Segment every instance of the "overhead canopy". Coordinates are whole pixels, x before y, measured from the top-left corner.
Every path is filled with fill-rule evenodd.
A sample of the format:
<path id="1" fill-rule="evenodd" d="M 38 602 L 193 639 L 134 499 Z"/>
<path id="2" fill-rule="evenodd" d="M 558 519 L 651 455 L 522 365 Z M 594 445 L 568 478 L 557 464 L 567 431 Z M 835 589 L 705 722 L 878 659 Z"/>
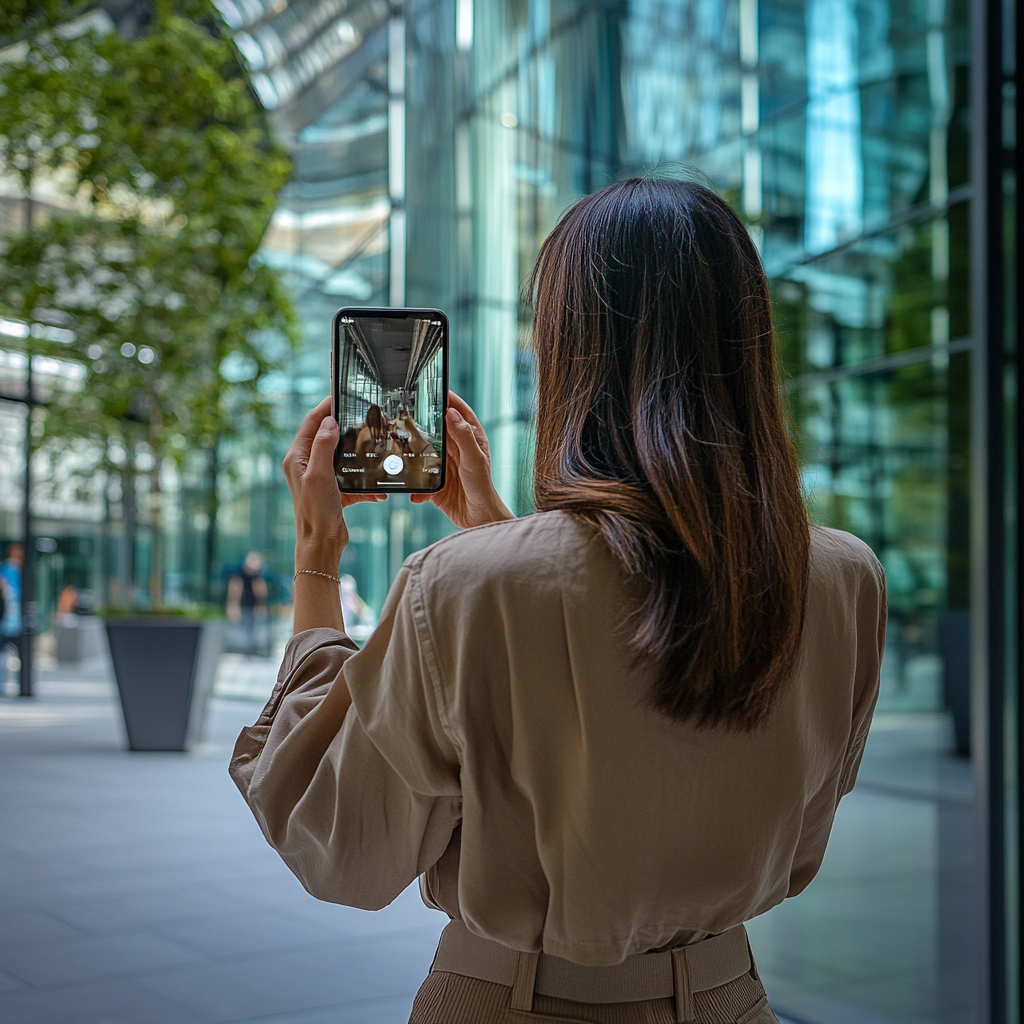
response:
<path id="1" fill-rule="evenodd" d="M 290 4 L 275 0 L 213 0 L 234 35 L 235 42 L 251 73 L 253 85 L 263 105 L 274 112 L 278 127 L 288 136 L 294 135 L 334 103 L 376 63 L 387 56 L 387 23 L 391 6 L 384 0 L 291 0 Z"/>
<path id="2" fill-rule="evenodd" d="M 369 371 L 385 391 L 413 390 L 417 377 L 435 356 L 441 345 L 442 335 L 441 327 L 427 318 L 382 318 L 360 318 L 345 327 Z"/>

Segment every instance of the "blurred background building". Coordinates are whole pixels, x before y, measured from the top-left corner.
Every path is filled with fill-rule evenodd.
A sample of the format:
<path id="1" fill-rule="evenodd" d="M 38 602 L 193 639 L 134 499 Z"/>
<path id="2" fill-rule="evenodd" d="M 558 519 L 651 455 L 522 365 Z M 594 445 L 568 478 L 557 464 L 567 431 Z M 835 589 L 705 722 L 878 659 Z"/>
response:
<path id="1" fill-rule="evenodd" d="M 999 901 L 1013 919 L 1013 899 L 990 876 L 992 823 L 984 808 L 994 748 L 971 751 L 972 348 L 971 239 L 972 61 L 967 0 L 430 0 L 215 0 L 216 10 L 295 165 L 261 248 L 262 261 L 285 272 L 300 316 L 301 344 L 260 387 L 273 404 L 280 433 L 234 439 L 219 450 L 219 513 L 213 564 L 204 563 L 204 479 L 183 474 L 171 487 L 166 592 L 196 599 L 218 593 L 249 548 L 261 550 L 285 600 L 291 571 L 292 512 L 279 467 L 291 430 L 328 389 L 330 317 L 342 305 L 421 305 L 442 307 L 452 320 L 452 387 L 477 409 L 491 439 L 496 485 L 517 513 L 530 512 L 534 380 L 529 311 L 520 294 L 542 239 L 571 201 L 617 177 L 659 169 L 711 181 L 749 224 L 771 278 L 787 383 L 808 496 L 816 521 L 853 532 L 871 544 L 888 572 L 890 620 L 876 738 L 822 877 L 801 900 L 781 907 L 751 928 L 770 995 L 795 1018 L 815 1023 L 986 1020 L 986 978 L 1016 956 L 979 925 Z M 404 557 L 451 529 L 434 508 L 395 500 L 349 511 L 351 542 L 342 566 L 375 612 Z M 102 539 L 120 530 L 116 510 L 40 497 L 38 531 L 57 543 L 38 557 L 43 624 L 67 582 L 104 594 L 103 572 L 125 575 L 125 563 L 102 565 Z M 18 538 L 23 408 L 0 403 L 0 537 Z M 22 324 L 0 321 L 0 379 L 23 375 Z M 101 3 L 114 25 L 130 32 L 140 4 Z M 148 537 L 142 528 L 132 562 L 144 580 Z M 0 213 L 14 227 L 16 196 L 11 192 Z M 39 367 L 40 376 L 69 372 L 56 364 Z"/>

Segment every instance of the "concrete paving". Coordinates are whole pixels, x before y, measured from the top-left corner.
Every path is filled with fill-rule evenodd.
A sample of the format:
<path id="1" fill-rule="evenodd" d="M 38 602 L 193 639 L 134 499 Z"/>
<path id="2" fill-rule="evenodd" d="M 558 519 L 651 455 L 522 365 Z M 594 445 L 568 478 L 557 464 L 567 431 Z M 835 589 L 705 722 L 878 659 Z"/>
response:
<path id="1" fill-rule="evenodd" d="M 204 745 L 188 755 L 129 753 L 124 749 L 119 711 L 105 665 L 98 661 L 83 669 L 43 669 L 38 700 L 0 700 L 0 1020 L 5 1024 L 183 1024 L 187 1022 L 260 1022 L 264 1024 L 396 1024 L 406 1021 L 414 993 L 427 972 L 445 917 L 424 907 L 413 888 L 377 915 L 322 903 L 307 895 L 266 843 L 225 771 L 236 732 L 260 713 L 259 701 L 214 699 Z"/>
<path id="2" fill-rule="evenodd" d="M 79 668 L 43 667 L 36 700 L 0 699 L 0 1023 L 5 1024 L 257 1024 L 396 1024 L 406 1021 L 412 998 L 428 968 L 445 917 L 423 906 L 414 887 L 376 915 L 318 902 L 306 894 L 266 843 L 225 771 L 237 730 L 255 719 L 275 677 L 274 663 L 227 656 L 222 664 L 204 743 L 188 755 L 126 752 L 120 714 L 106 662 L 99 659 Z M 939 716 L 889 716 L 875 725 L 858 789 L 843 802 L 823 869 L 808 891 L 750 924 L 752 944 L 773 1005 L 801 1024 L 971 1024 L 974 1002 L 971 791 L 969 765 L 948 756 L 948 724 Z"/>

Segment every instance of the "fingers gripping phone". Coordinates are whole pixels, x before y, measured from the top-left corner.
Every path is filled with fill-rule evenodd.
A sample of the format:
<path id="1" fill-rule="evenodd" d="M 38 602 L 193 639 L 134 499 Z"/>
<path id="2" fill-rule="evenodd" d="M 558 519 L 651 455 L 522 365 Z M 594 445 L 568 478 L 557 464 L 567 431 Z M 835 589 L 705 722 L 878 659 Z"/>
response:
<path id="1" fill-rule="evenodd" d="M 340 491 L 434 493 L 445 483 L 445 413 L 447 409 L 449 332 L 447 316 L 439 310 L 399 308 L 343 308 L 334 316 L 332 328 L 332 391 L 334 415 L 341 431 L 334 458 L 335 473 Z"/>

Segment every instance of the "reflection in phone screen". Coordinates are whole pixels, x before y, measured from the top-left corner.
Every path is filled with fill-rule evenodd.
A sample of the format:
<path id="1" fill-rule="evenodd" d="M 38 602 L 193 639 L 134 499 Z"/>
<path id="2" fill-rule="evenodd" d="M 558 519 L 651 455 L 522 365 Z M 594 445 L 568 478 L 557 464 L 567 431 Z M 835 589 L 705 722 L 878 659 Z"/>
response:
<path id="1" fill-rule="evenodd" d="M 421 317 L 340 317 L 340 367 L 337 412 L 341 435 L 335 455 L 335 469 L 339 484 L 344 490 L 399 490 L 432 489 L 440 486 L 444 403 L 442 354 L 443 326 L 439 318 Z"/>

